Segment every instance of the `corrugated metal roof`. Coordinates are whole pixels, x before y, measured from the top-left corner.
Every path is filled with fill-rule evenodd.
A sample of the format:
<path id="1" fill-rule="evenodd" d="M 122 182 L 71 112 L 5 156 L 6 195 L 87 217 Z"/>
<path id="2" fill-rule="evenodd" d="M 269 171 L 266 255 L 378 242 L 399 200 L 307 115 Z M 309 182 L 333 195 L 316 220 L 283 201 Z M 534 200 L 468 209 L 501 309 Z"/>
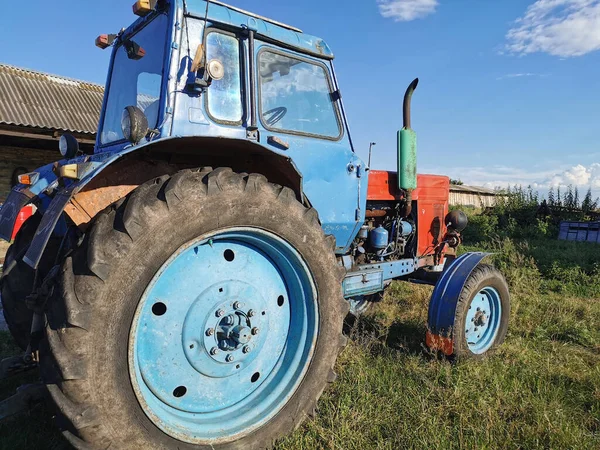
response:
<path id="1" fill-rule="evenodd" d="M 459 192 L 472 193 L 490 195 L 497 195 L 501 194 L 501 193 L 492 189 L 482 187 L 478 186 L 456 185 L 450 184 L 450 191 L 455 192 Z"/>
<path id="2" fill-rule="evenodd" d="M 102 102 L 104 90 L 103 86 L 81 81 L 15 67 L 8 65 L 0 64 L 0 123 L 12 125 L 19 125 L 74 132 L 92 134 L 96 133 Z"/>

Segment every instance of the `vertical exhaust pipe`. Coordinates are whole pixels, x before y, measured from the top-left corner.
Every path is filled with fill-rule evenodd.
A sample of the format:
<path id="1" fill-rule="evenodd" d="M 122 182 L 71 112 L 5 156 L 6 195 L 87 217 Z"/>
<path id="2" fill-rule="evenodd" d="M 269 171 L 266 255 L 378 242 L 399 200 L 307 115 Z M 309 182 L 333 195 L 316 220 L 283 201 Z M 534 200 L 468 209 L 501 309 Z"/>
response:
<path id="1" fill-rule="evenodd" d="M 397 160 L 398 172 L 398 187 L 406 192 L 406 198 L 407 204 L 404 214 L 405 218 L 411 214 L 412 192 L 417 186 L 417 150 L 416 133 L 411 127 L 411 103 L 412 95 L 418 84 L 419 80 L 417 77 L 410 84 L 405 92 L 403 104 L 403 127 L 398 133 L 398 138 L 397 142 L 398 150 Z"/>
<path id="2" fill-rule="evenodd" d="M 410 84 L 407 89 L 405 93 L 403 104 L 403 128 L 407 129 L 411 129 L 411 103 L 412 95 L 416 88 L 420 79 L 416 78 Z"/>

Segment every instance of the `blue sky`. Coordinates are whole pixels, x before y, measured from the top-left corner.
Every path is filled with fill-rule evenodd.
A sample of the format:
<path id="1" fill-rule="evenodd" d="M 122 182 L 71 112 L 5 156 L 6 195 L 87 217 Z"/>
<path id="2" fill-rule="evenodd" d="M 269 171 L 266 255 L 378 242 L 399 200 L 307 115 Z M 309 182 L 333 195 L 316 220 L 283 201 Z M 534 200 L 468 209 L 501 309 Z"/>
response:
<path id="1" fill-rule="evenodd" d="M 298 3 L 269 0 L 229 0 L 231 4 L 286 22 L 325 39 L 336 54 L 335 64 L 357 152 L 366 159 L 368 143 L 375 140 L 373 167 L 392 170 L 395 165 L 395 132 L 401 125 L 401 102 L 406 85 L 417 75 L 421 80 L 413 102 L 413 125 L 419 136 L 419 172 L 446 174 L 470 184 L 494 187 L 517 183 L 532 184 L 544 191 L 551 185 L 577 184 L 582 190 L 592 185 L 595 195 L 600 195 L 600 113 L 600 0 L 346 0 L 306 0 Z M 98 3 L 78 0 L 47 1 L 35 0 L 27 2 L 5 2 L 0 17 L 0 62 L 104 84 L 109 54 L 94 48 L 93 41 L 98 34 L 117 31 L 134 20 L 129 0 L 104 0 Z"/>

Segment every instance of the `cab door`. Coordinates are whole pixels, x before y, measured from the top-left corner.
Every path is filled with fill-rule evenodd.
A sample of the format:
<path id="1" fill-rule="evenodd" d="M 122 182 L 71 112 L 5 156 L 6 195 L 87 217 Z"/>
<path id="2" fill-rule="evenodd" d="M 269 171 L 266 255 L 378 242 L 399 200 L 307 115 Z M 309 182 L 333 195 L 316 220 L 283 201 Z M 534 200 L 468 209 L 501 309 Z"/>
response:
<path id="1" fill-rule="evenodd" d="M 364 212 L 361 206 L 361 192 L 366 190 L 366 180 L 363 162 L 353 153 L 343 118 L 328 62 L 256 41 L 255 56 L 256 104 L 260 142 L 290 157 L 302 175 L 304 192 L 313 207 L 317 209 L 324 231 L 336 238 L 338 254 L 347 249 L 364 219 Z M 364 176 L 364 187 L 360 184 Z"/>

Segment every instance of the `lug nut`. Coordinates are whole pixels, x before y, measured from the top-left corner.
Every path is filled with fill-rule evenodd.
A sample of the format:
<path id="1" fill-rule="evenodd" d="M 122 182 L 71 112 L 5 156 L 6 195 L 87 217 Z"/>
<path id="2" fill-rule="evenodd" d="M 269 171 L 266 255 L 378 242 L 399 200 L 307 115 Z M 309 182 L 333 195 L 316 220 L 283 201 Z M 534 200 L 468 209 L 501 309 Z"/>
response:
<path id="1" fill-rule="evenodd" d="M 214 355 L 218 354 L 219 351 L 217 347 L 213 347 L 212 349 L 211 347 L 210 354 L 214 356 Z"/>
<path id="2" fill-rule="evenodd" d="M 225 313 L 225 311 L 221 309 L 220 309 L 218 310 L 217 310 L 215 314 L 216 314 L 217 317 L 222 317 Z"/>
<path id="3" fill-rule="evenodd" d="M 243 353 L 245 354 L 250 353 L 251 349 L 249 346 L 244 346 L 243 349 Z"/>
<path id="4" fill-rule="evenodd" d="M 236 301 L 235 303 L 234 301 L 233 308 L 237 310 L 242 308 L 243 305 L 238 301 Z"/>
<path id="5" fill-rule="evenodd" d="M 234 356 L 230 354 L 226 356 L 226 362 L 230 362 L 234 361 Z"/>
<path id="6" fill-rule="evenodd" d="M 256 335 L 259 334 L 259 329 L 258 327 L 254 327 L 253 329 L 252 327 L 251 333 L 252 335 Z"/>
<path id="7" fill-rule="evenodd" d="M 255 311 L 253 310 L 249 310 L 248 312 L 248 316 L 250 317 L 254 317 L 255 315 Z"/>
<path id="8" fill-rule="evenodd" d="M 206 330 L 206 336 L 212 336 L 214 333 L 214 329 L 212 328 L 210 328 Z"/>

